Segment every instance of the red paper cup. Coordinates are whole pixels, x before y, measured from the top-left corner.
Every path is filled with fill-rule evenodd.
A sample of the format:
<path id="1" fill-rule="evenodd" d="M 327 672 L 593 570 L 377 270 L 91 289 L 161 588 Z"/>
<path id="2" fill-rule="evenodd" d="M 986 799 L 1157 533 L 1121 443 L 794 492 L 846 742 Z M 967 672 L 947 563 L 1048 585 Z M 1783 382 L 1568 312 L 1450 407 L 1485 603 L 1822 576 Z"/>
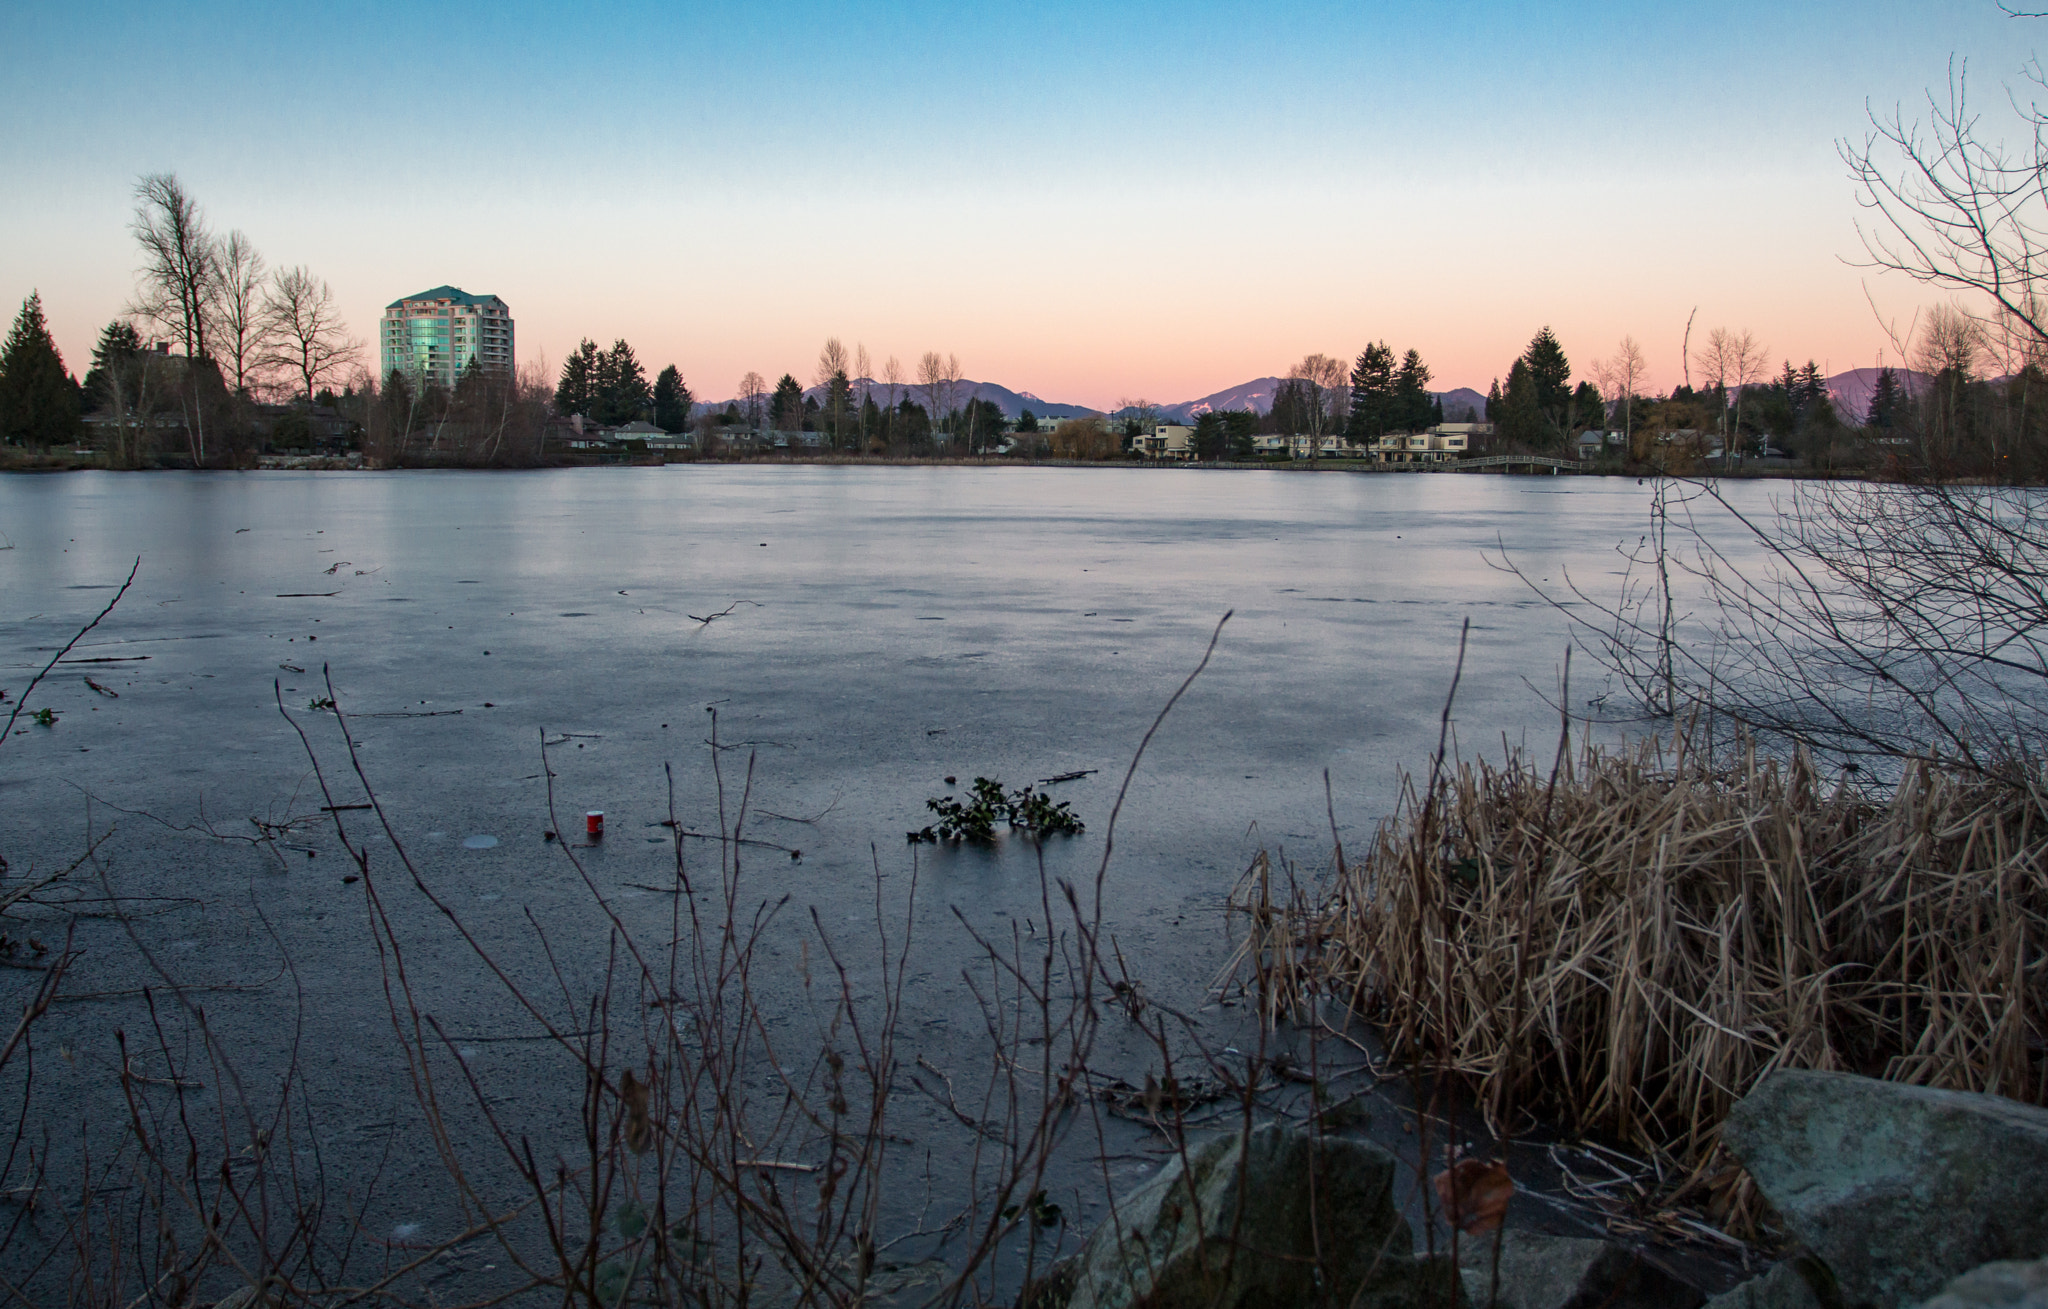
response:
<path id="1" fill-rule="evenodd" d="M 602 840 L 604 829 L 604 812 L 599 810 L 592 810 L 586 812 L 586 830 L 589 840 Z"/>

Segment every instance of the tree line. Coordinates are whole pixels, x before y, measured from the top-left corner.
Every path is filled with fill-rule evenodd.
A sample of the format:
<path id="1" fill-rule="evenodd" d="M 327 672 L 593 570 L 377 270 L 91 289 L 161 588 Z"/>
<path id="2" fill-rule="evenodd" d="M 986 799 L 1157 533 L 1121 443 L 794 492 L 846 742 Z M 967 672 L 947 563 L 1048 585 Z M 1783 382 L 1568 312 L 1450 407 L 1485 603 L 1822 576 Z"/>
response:
<path id="1" fill-rule="evenodd" d="M 272 268 L 244 232 L 213 232 L 196 200 L 172 173 L 146 175 L 137 182 L 131 228 L 141 258 L 135 298 L 99 334 L 85 381 L 73 381 L 49 335 L 39 295 L 23 303 L 0 358 L 0 433 L 9 443 L 46 449 L 80 439 L 86 411 L 106 411 L 106 455 L 117 466 L 131 466 L 151 456 L 165 439 L 176 442 L 194 467 L 238 462 L 259 438 L 255 405 L 263 398 L 312 406 L 319 389 L 355 364 L 361 344 L 349 336 L 328 284 L 303 266 Z M 154 349 L 143 337 L 143 325 L 163 335 Z"/>

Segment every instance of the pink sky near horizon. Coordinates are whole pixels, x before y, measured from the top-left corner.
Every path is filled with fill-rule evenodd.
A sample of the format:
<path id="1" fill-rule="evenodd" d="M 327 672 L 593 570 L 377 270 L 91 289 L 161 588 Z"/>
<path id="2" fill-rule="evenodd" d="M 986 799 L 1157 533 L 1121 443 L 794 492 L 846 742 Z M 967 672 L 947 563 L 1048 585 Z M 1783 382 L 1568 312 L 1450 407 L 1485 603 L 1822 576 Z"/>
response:
<path id="1" fill-rule="evenodd" d="M 1591 236 L 1539 218 L 1492 232 L 1488 215 L 1420 210 L 1384 217 L 1359 254 L 1276 275 L 1265 247 L 1281 224 L 1290 249 L 1345 249 L 1340 198 L 1326 198 L 1321 214 L 1281 215 L 1259 228 L 1157 220 L 1143 240 L 1026 216 L 1000 258 L 964 249 L 921 266 L 857 265 L 854 241 L 815 243 L 793 271 L 788 299 L 750 289 L 755 271 L 702 252 L 678 252 L 626 286 L 608 259 L 547 268 L 504 248 L 387 260 L 373 242 L 335 231 L 328 258 L 302 257 L 334 285 L 354 335 L 369 343 L 386 302 L 443 282 L 505 298 L 516 320 L 520 361 L 559 363 L 581 337 L 628 340 L 650 372 L 675 362 L 700 400 L 728 399 L 746 370 L 809 381 L 825 336 L 868 345 L 877 377 L 892 353 L 911 375 L 924 349 L 959 354 L 966 375 L 1060 402 L 1107 409 L 1125 397 L 1177 403 L 1276 373 L 1317 350 L 1350 359 L 1371 339 L 1421 351 L 1440 389 L 1486 389 L 1543 325 L 1555 330 L 1581 378 L 1628 334 L 1644 347 L 1652 393 L 1683 381 L 1681 344 L 1691 315 L 1695 350 L 1711 327 L 1747 328 L 1769 347 L 1772 362 L 1816 360 L 1830 373 L 1899 360 L 1872 304 L 1902 327 L 1934 297 L 1913 284 L 1846 263 L 1860 254 L 1845 183 L 1841 201 L 1761 232 L 1742 214 L 1698 212 L 1677 219 L 1679 259 L 1663 255 L 1675 221 L 1632 216 L 1603 221 Z M 72 266 L 101 272 L 44 279 L 43 303 L 68 364 L 82 374 L 99 327 L 120 312 L 128 292 L 125 196 L 112 196 Z M 640 229 L 626 224 L 617 246 L 659 249 L 672 216 L 650 208 Z M 1581 256 L 1544 267 L 1530 252 L 1567 243 Z M 233 224 L 231 198 L 207 201 L 218 226 Z M 814 279 L 846 288 L 839 298 L 806 294 Z M 572 240 L 575 218 L 541 218 Z M 299 260 L 254 233 L 276 262 Z M 978 246 L 994 246 L 986 223 L 975 227 Z M 936 229 L 924 234 L 929 248 L 949 239 Z"/>

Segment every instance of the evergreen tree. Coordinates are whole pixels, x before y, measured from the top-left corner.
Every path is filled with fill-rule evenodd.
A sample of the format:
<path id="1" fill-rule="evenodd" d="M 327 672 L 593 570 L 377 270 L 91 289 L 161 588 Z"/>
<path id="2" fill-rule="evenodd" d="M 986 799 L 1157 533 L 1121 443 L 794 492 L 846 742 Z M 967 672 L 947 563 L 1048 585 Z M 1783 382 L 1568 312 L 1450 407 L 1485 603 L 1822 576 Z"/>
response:
<path id="1" fill-rule="evenodd" d="M 1880 369 L 1872 394 L 1866 418 L 1866 427 L 1888 430 L 1896 425 L 1903 403 L 1903 399 L 1896 376 L 1888 366 Z"/>
<path id="2" fill-rule="evenodd" d="M 1023 409 L 1015 425 L 1015 431 L 1020 434 L 1037 434 L 1040 429 L 1037 420 L 1030 409 Z"/>
<path id="3" fill-rule="evenodd" d="M 1808 421 L 1820 406 L 1831 405 L 1826 383 L 1816 362 L 1811 360 L 1798 372 L 1795 402 L 1802 421 Z"/>
<path id="4" fill-rule="evenodd" d="M 1396 407 L 1394 354 L 1382 340 L 1368 345 L 1355 362 L 1351 377 L 1351 405 L 1346 434 L 1355 442 L 1369 441 L 1393 430 L 1400 417 Z"/>
<path id="5" fill-rule="evenodd" d="M 892 425 L 896 437 L 912 450 L 921 451 L 928 449 L 931 443 L 931 427 L 928 414 L 924 407 L 905 395 L 896 407 Z"/>
<path id="6" fill-rule="evenodd" d="M 1312 402 L 1307 390 L 1307 384 L 1300 379 L 1282 379 L 1275 390 L 1271 408 L 1267 417 L 1268 427 L 1277 434 L 1292 435 L 1307 431 Z"/>
<path id="7" fill-rule="evenodd" d="M 555 407 L 562 416 L 577 414 L 592 416 L 596 395 L 597 378 L 603 354 L 589 338 L 584 338 L 576 350 L 565 360 L 556 392 Z"/>
<path id="8" fill-rule="evenodd" d="M 1497 433 L 1501 440 L 1528 446 L 1544 444 L 1548 432 L 1538 397 L 1537 385 L 1526 358 L 1518 358 L 1511 366 L 1497 406 L 1489 404 L 1490 411 L 1497 409 Z"/>
<path id="9" fill-rule="evenodd" d="M 1572 399 L 1572 426 L 1581 429 L 1598 429 L 1606 427 L 1606 405 L 1598 389 L 1590 382 L 1581 382 L 1574 392 Z"/>
<path id="10" fill-rule="evenodd" d="M 1393 379 L 1393 429 L 1412 433 L 1422 431 L 1431 425 L 1432 403 L 1427 387 L 1432 375 L 1417 351 L 1411 348 L 1405 354 Z"/>
<path id="11" fill-rule="evenodd" d="M 1559 343 L 1549 327 L 1545 326 L 1532 340 L 1524 356 L 1533 386 L 1536 405 L 1547 414 L 1556 414 L 1561 421 L 1569 408 L 1571 367 Z"/>
<path id="12" fill-rule="evenodd" d="M 782 431 L 799 431 L 803 429 L 805 418 L 803 388 L 792 375 L 785 373 L 776 384 L 770 398 L 769 422 L 772 429 Z"/>
<path id="13" fill-rule="evenodd" d="M 103 330 L 94 347 L 91 366 L 83 384 L 86 405 L 91 406 L 108 403 L 111 398 L 110 389 L 142 352 L 143 344 L 132 322 L 121 318 L 109 323 Z"/>
<path id="14" fill-rule="evenodd" d="M 962 422 L 958 429 L 966 435 L 970 453 L 983 452 L 992 448 L 999 440 L 1008 425 L 1000 406 L 987 399 L 973 399 L 966 406 Z"/>
<path id="15" fill-rule="evenodd" d="M 1259 416 L 1251 410 L 1213 410 L 1198 416 L 1192 442 L 1196 458 L 1216 460 L 1220 459 L 1247 460 L 1255 456 L 1255 434 Z"/>
<path id="16" fill-rule="evenodd" d="M 619 425 L 640 419 L 651 406 L 652 395 L 643 369 L 629 344 L 620 338 L 610 350 L 602 354 L 595 376 L 595 419 L 607 425 Z"/>
<path id="17" fill-rule="evenodd" d="M 1430 426 L 1442 426 L 1446 421 L 1441 396 L 1431 398 Z"/>
<path id="18" fill-rule="evenodd" d="M 1504 398 L 1499 378 L 1495 378 L 1492 383 L 1485 404 L 1485 422 L 1498 423 L 1504 412 Z"/>
<path id="19" fill-rule="evenodd" d="M 652 395 L 653 423 L 669 433 L 678 433 L 687 429 L 694 400 L 677 367 L 672 364 L 663 369 L 657 378 Z"/>
<path id="20" fill-rule="evenodd" d="M 38 292 L 24 302 L 0 352 L 0 438 L 12 444 L 29 444 L 42 447 L 75 439 L 81 430 L 79 388 L 66 369 L 47 327 Z"/>

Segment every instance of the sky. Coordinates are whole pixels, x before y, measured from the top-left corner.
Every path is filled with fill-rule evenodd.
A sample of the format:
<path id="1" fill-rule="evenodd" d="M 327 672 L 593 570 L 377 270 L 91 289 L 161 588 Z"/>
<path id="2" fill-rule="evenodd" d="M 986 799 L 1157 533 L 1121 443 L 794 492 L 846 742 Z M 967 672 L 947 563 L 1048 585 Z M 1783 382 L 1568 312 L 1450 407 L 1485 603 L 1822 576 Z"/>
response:
<path id="1" fill-rule="evenodd" d="M 1541 326 L 1552 326 L 1581 377 L 1627 333 L 1644 345 L 1652 390 L 1682 382 L 1684 327 L 1750 329 L 1778 357 L 1839 370 L 1874 365 L 1932 292 L 1858 266 L 1860 209 L 1836 143 L 1862 137 L 1868 110 L 1917 109 L 1960 60 L 1992 115 L 2048 26 L 2006 17 L 1990 0 L 1730 0 L 1723 4 L 1350 3 L 1058 0 L 978 6 L 761 1 L 745 4 L 10 4 L 0 19 L 0 307 L 38 291 L 66 362 L 82 373 L 94 338 L 134 292 L 133 186 L 144 173 L 176 172 L 217 230 L 242 229 L 274 266 L 304 265 L 331 283 L 354 335 L 369 342 L 388 302 L 443 283 L 505 299 L 522 361 L 558 365 L 581 338 L 628 340 L 650 372 L 673 362 L 701 399 L 728 398 L 746 370 L 809 379 L 828 335 L 912 370 L 924 350 L 957 353 L 967 375 L 1067 403 L 1178 402 L 1285 369 L 1311 351 L 1351 358 L 1373 339 L 1420 350 L 1440 387 L 1487 388 Z"/>

